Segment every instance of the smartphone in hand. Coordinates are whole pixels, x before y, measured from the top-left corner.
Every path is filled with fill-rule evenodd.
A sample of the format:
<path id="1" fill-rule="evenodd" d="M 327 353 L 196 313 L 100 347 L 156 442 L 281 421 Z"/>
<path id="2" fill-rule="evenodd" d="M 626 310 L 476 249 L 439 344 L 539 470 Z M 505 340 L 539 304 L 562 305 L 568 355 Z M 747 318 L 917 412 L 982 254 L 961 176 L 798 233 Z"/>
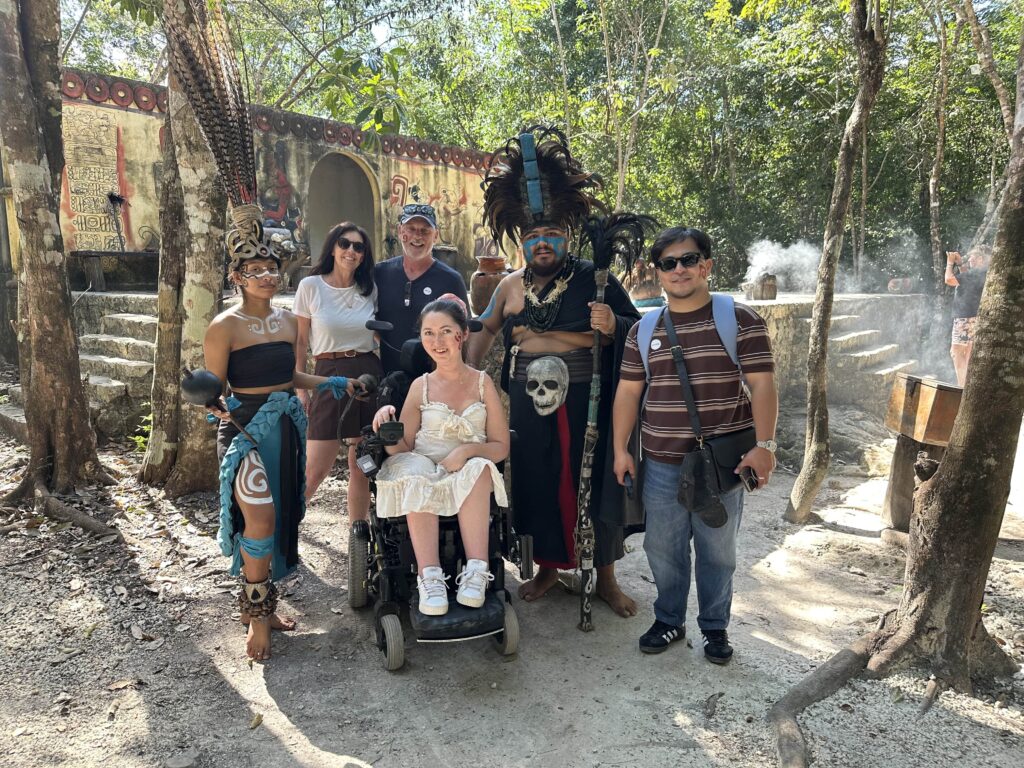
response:
<path id="1" fill-rule="evenodd" d="M 750 492 L 757 490 L 758 486 L 758 480 L 751 467 L 747 466 L 742 469 L 740 475 L 742 481 L 747 491 Z"/>

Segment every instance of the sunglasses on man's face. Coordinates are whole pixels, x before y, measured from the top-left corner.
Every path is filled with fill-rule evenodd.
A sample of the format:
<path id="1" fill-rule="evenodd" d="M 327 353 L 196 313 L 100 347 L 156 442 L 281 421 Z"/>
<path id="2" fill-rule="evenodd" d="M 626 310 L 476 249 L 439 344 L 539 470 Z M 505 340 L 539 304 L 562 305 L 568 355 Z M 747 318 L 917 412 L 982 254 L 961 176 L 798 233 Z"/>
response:
<path id="1" fill-rule="evenodd" d="M 337 245 L 342 251 L 351 248 L 356 254 L 364 254 L 366 247 L 363 242 L 350 240 L 342 235 L 337 241 Z"/>
<path id="2" fill-rule="evenodd" d="M 665 257 L 657 260 L 656 264 L 659 270 L 663 272 L 671 272 L 675 270 L 677 265 L 681 265 L 685 268 L 691 268 L 697 265 L 705 256 L 699 252 L 690 252 L 682 254 L 678 257 Z"/>

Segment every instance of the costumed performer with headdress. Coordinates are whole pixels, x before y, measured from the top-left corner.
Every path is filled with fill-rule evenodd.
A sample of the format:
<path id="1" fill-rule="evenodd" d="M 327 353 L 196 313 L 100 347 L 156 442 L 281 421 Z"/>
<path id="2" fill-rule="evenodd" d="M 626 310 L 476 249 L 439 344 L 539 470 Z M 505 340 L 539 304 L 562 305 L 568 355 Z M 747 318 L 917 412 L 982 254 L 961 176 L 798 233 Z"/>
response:
<path id="1" fill-rule="evenodd" d="M 226 401 L 227 411 L 212 406 L 211 412 L 222 421 L 218 436 L 221 514 L 218 540 L 225 555 L 233 556 L 231 572 L 244 574 L 240 598 L 241 620 L 248 625 L 247 654 L 260 661 L 270 657 L 270 629 L 292 629 L 294 622 L 276 617 L 277 591 L 273 583 L 291 572 L 298 563 L 298 524 L 304 513 L 304 448 L 306 417 L 291 388 L 328 388 L 338 397 L 355 390 L 345 377 L 314 377 L 294 370 L 297 323 L 294 315 L 270 304 L 280 282 L 280 261 L 262 227 L 256 178 L 252 128 L 221 4 L 198 0 L 164 3 L 164 25 L 173 73 L 197 118 L 203 136 L 212 153 L 231 208 L 232 225 L 227 236 L 230 281 L 241 291 L 242 302 L 214 318 L 203 339 L 207 370 L 230 385 L 233 395 Z"/>
<path id="2" fill-rule="evenodd" d="M 579 511 L 578 498 L 590 394 L 594 329 L 602 332 L 601 395 L 597 417 L 599 436 L 593 458 L 593 482 L 589 507 L 596 538 L 597 594 L 621 616 L 636 615 L 636 603 L 618 587 L 613 564 L 623 556 L 623 492 L 608 469 L 608 442 L 612 396 L 627 332 L 641 317 L 616 279 L 609 279 L 603 303 L 596 302 L 595 266 L 569 250 L 591 211 L 603 209 L 593 195 L 601 183 L 571 155 L 566 138 L 557 130 L 540 126 L 526 129 L 496 151 L 482 184 L 485 193 L 483 217 L 496 243 L 521 245 L 526 265 L 501 281 L 481 319 L 484 329 L 470 339 L 469 364 L 478 365 L 500 331 L 506 348 L 501 381 L 510 398 L 510 426 L 518 437 L 511 447 L 512 505 L 516 533 L 533 535 L 534 559 L 540 567 L 535 578 L 521 586 L 519 593 L 527 602 L 539 598 L 558 581 L 558 570 L 576 567 L 575 529 Z"/>

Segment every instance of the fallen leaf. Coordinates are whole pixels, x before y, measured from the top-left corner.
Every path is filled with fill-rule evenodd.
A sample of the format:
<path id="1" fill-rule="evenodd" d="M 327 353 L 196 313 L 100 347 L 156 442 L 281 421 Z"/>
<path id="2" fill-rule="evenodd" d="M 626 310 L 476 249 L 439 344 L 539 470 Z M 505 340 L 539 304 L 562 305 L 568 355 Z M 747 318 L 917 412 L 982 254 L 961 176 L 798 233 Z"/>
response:
<path id="1" fill-rule="evenodd" d="M 713 717 L 717 709 L 718 700 L 725 695 L 724 692 L 718 692 L 708 697 L 705 701 L 703 707 L 705 717 L 709 718 Z"/>
<path id="2" fill-rule="evenodd" d="M 146 684 L 140 678 L 130 678 L 116 681 L 107 686 L 108 690 L 115 691 L 130 687 L 134 687 Z"/>
<path id="3" fill-rule="evenodd" d="M 17 737 L 28 733 L 28 727 L 20 727 L 15 729 L 12 735 L 15 737 Z"/>
<path id="4" fill-rule="evenodd" d="M 113 589 L 114 593 L 119 597 L 123 598 L 127 597 L 128 593 L 127 588 L 122 585 L 116 585 Z"/>
<path id="5" fill-rule="evenodd" d="M 250 730 L 257 728 L 263 722 L 263 718 L 262 714 L 256 713 L 250 722 L 249 727 Z"/>
<path id="6" fill-rule="evenodd" d="M 130 629 L 131 633 L 135 639 L 139 640 L 143 640 L 145 634 L 141 627 L 136 624 L 132 624 Z"/>
<path id="7" fill-rule="evenodd" d="M 80 590 L 84 585 L 81 579 L 75 578 L 70 581 L 69 587 L 72 592 Z"/>
<path id="8" fill-rule="evenodd" d="M 120 700 L 116 700 L 111 702 L 106 711 L 108 721 L 113 721 L 117 712 L 120 707 Z"/>
<path id="9" fill-rule="evenodd" d="M 331 612 L 338 615 L 343 615 L 343 611 L 342 608 L 338 607 L 331 607 Z"/>
<path id="10" fill-rule="evenodd" d="M 190 630 L 191 626 L 187 624 L 178 624 L 175 628 L 175 632 L 184 632 Z"/>
<path id="11" fill-rule="evenodd" d="M 853 706 L 848 703 L 844 703 L 840 705 L 840 709 L 851 714 L 854 710 Z"/>
<path id="12" fill-rule="evenodd" d="M 96 629 L 99 626 L 100 622 L 96 621 L 98 622 L 94 622 L 84 629 L 84 635 L 85 639 L 90 639 L 92 634 Z"/>
<path id="13" fill-rule="evenodd" d="M 164 644 L 165 640 L 164 638 L 151 638 L 151 642 L 148 642 L 144 647 L 148 650 L 154 650 L 160 647 Z"/>

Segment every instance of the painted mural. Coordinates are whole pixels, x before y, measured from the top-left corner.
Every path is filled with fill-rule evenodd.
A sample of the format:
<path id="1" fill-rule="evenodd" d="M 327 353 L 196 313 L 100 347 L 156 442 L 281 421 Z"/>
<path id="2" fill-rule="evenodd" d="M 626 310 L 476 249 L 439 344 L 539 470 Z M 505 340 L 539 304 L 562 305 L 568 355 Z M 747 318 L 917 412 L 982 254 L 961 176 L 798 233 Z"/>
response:
<path id="1" fill-rule="evenodd" d="M 478 259 L 498 250 L 479 221 L 482 204 L 481 178 L 490 156 L 476 150 L 446 146 L 407 136 L 387 136 L 364 148 L 364 135 L 355 126 L 254 105 L 252 110 L 264 222 L 284 248 L 292 273 L 318 255 L 324 231 L 343 217 L 364 222 L 374 239 L 379 258 L 398 252 L 396 236 L 398 213 L 406 201 L 432 203 L 438 211 L 440 239 L 468 281 Z M 159 248 L 159 192 L 162 170 L 160 153 L 168 98 L 164 87 L 69 69 L 63 72 L 64 120 L 67 162 L 62 203 L 62 224 L 68 251 L 105 252 L 117 260 L 122 249 L 130 254 L 155 253 Z M 110 192 L 124 199 L 123 206 L 111 206 Z M 312 180 L 322 177 L 315 190 Z"/>

